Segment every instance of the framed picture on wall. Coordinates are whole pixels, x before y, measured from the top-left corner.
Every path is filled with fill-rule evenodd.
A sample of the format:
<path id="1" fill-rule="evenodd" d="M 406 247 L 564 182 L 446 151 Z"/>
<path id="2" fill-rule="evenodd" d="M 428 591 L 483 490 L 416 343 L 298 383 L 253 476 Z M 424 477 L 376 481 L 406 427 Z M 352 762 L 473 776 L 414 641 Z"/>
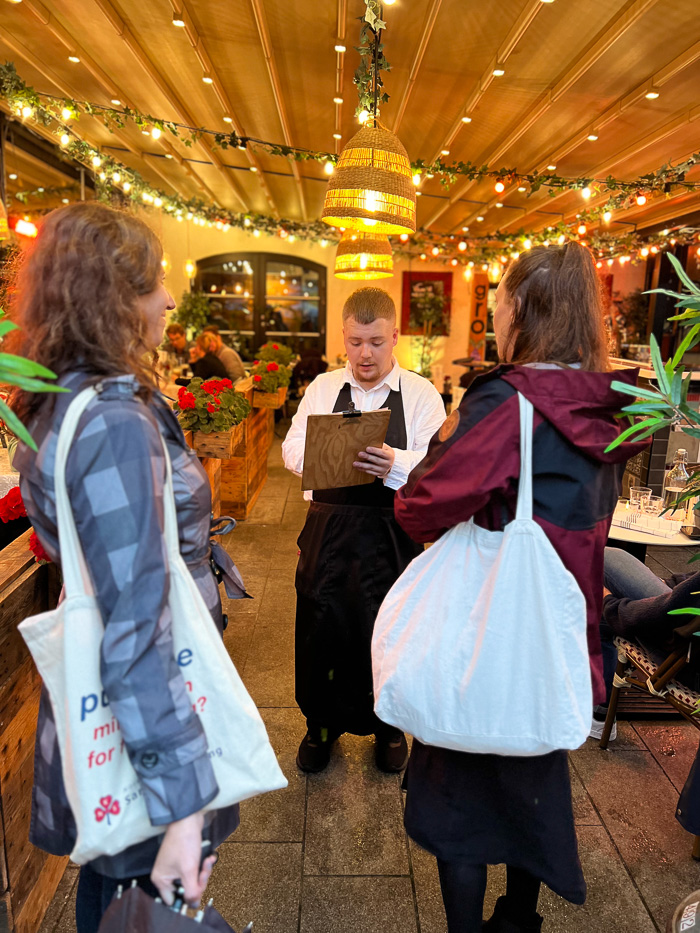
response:
<path id="1" fill-rule="evenodd" d="M 431 319 L 431 333 L 441 336 L 449 334 L 449 325 L 452 295 L 452 272 L 403 272 L 401 318 L 400 331 L 402 335 L 415 335 L 422 334 L 424 330 L 422 320 Z"/>

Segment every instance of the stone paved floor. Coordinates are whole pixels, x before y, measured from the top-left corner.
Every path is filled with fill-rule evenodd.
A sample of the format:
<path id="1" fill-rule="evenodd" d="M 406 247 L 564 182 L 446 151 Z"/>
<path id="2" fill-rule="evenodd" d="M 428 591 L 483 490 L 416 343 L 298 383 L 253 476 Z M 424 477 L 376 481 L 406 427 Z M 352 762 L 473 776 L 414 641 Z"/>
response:
<path id="1" fill-rule="evenodd" d="M 238 932 L 251 919 L 259 933 L 446 933 L 434 859 L 408 842 L 402 828 L 402 795 L 398 778 L 378 773 L 373 764 L 372 739 L 344 736 L 337 744 L 330 767 L 322 775 L 305 777 L 294 766 L 296 750 L 305 728 L 294 700 L 293 665 L 294 572 L 297 554 L 296 539 L 306 512 L 298 481 L 282 469 L 279 440 L 271 452 L 269 480 L 249 520 L 240 524 L 227 543 L 255 600 L 231 603 L 225 642 L 263 716 L 290 786 L 286 790 L 243 804 L 241 829 L 224 845 L 207 894 Z M 676 801 L 698 746 L 697 732 L 685 723 L 675 721 L 620 723 L 618 741 L 605 753 L 591 741 L 570 756 L 581 858 L 590 891 L 585 907 L 573 907 L 545 890 L 540 902 L 546 930 L 555 933 L 663 933 L 668 916 L 681 897 L 700 887 L 700 866 L 690 859 L 691 839 L 674 819 Z M 40 933 L 74 933 L 73 906 L 77 868 L 68 868 Z M 654 548 L 647 562 L 661 577 L 682 570 L 690 549 Z M 504 869 L 491 869 L 486 910 L 503 890 Z"/>

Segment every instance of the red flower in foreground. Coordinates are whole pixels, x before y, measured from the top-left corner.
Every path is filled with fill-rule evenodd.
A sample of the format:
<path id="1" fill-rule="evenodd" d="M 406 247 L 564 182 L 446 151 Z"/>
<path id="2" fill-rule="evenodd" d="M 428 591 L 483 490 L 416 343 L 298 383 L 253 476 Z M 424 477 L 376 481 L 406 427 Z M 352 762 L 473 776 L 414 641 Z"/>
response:
<path id="1" fill-rule="evenodd" d="M 35 560 L 39 563 L 43 562 L 51 562 L 50 558 L 44 549 L 35 532 L 32 532 L 29 539 L 29 547 L 35 556 Z"/>
<path id="2" fill-rule="evenodd" d="M 11 489 L 0 501 L 0 518 L 4 523 L 22 517 L 26 517 L 27 515 L 20 490 L 18 486 Z"/>
<path id="3" fill-rule="evenodd" d="M 275 350 L 279 350 L 279 346 L 277 344 L 273 344 L 272 347 Z"/>
<path id="4" fill-rule="evenodd" d="M 211 403 L 207 403 L 207 410 L 209 413 L 213 413 L 217 410 L 215 405 Z"/>
<path id="5" fill-rule="evenodd" d="M 258 374 L 257 374 L 253 376 L 254 383 L 255 382 L 261 382 L 262 378 L 262 376 Z"/>
<path id="6" fill-rule="evenodd" d="M 230 379 L 226 378 L 222 380 L 221 379 L 220 384 L 223 389 L 227 389 L 232 388 L 233 383 Z"/>
<path id="7" fill-rule="evenodd" d="M 216 395 L 222 390 L 223 386 L 222 381 L 211 379 L 201 384 L 202 390 L 207 394 L 212 395 Z"/>
<path id="8" fill-rule="evenodd" d="M 181 410 L 192 409 L 196 408 L 196 399 L 193 393 L 186 391 L 178 398 L 178 405 Z"/>
<path id="9" fill-rule="evenodd" d="M 266 368 L 268 372 L 278 371 L 279 370 L 279 366 L 275 361 L 268 363 Z"/>

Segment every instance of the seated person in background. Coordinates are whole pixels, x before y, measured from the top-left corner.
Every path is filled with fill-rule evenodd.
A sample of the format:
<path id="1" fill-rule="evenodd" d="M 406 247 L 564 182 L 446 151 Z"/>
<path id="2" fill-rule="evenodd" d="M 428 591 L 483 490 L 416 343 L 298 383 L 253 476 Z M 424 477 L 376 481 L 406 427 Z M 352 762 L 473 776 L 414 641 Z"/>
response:
<path id="1" fill-rule="evenodd" d="M 214 352 L 225 368 L 226 372 L 225 375 L 235 383 L 238 379 L 242 378 L 246 375 L 242 360 L 236 351 L 224 344 L 219 332 L 219 328 L 215 325 L 209 325 L 203 329 L 203 334 L 207 333 L 213 336 L 215 340 L 215 347 Z"/>
<path id="2" fill-rule="evenodd" d="M 184 364 L 189 362 L 189 351 L 194 344 L 187 340 L 185 329 L 181 324 L 174 322 L 167 326 L 165 333 L 166 338 L 161 345 L 161 349 L 168 353 L 172 354 L 176 357 L 179 364 Z"/>
<path id="3" fill-rule="evenodd" d="M 203 332 L 198 337 L 190 352 L 190 364 L 193 376 L 205 380 L 211 378 L 227 378 L 228 373 L 223 363 L 216 355 L 216 341 L 213 335 L 207 332 Z"/>
<path id="4" fill-rule="evenodd" d="M 293 384 L 301 398 L 307 386 L 319 375 L 326 372 L 329 364 L 323 359 L 320 348 L 316 347 L 306 347 L 301 349 L 300 354 L 300 358 L 295 366 L 292 374 Z"/>
<path id="5" fill-rule="evenodd" d="M 685 644 L 698 626 L 697 616 L 672 616 L 667 614 L 673 609 L 693 607 L 700 608 L 700 572 L 676 574 L 664 581 L 658 578 L 650 568 L 622 549 L 606 547 L 604 554 L 604 596 L 601 627 L 601 641 L 605 681 L 609 700 L 618 656 L 612 638 L 619 636 L 639 644 L 660 664 L 676 648 Z M 700 656 L 697 651 L 691 651 L 690 661 L 675 678 L 695 691 L 700 691 Z M 601 736 L 608 706 L 599 706 L 594 709 L 591 737 L 597 738 Z M 615 726 L 611 738 L 616 736 Z M 697 647 L 691 642 L 691 649 Z"/>

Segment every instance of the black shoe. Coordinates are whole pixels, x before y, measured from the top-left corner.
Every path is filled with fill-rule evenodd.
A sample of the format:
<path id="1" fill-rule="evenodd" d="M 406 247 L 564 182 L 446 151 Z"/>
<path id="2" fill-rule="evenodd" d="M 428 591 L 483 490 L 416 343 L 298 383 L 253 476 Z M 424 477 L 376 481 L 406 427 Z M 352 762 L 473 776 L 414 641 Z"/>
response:
<path id="1" fill-rule="evenodd" d="M 510 911 L 506 911 L 509 905 L 505 896 L 501 896 L 497 901 L 492 917 L 483 923 L 482 929 L 483 933 L 540 933 L 542 927 L 543 919 L 537 912 L 529 918 L 520 919 L 517 923 L 510 919 Z"/>
<path id="2" fill-rule="evenodd" d="M 324 741 L 308 732 L 299 746 L 296 762 L 298 768 L 302 771 L 308 773 L 318 773 L 322 771 L 328 766 L 331 755 L 332 746 L 335 739 Z"/>
<path id="3" fill-rule="evenodd" d="M 409 754 L 406 739 L 403 733 L 397 730 L 393 733 L 375 735 L 375 762 L 378 770 L 388 773 L 400 773 L 407 767 Z"/>

